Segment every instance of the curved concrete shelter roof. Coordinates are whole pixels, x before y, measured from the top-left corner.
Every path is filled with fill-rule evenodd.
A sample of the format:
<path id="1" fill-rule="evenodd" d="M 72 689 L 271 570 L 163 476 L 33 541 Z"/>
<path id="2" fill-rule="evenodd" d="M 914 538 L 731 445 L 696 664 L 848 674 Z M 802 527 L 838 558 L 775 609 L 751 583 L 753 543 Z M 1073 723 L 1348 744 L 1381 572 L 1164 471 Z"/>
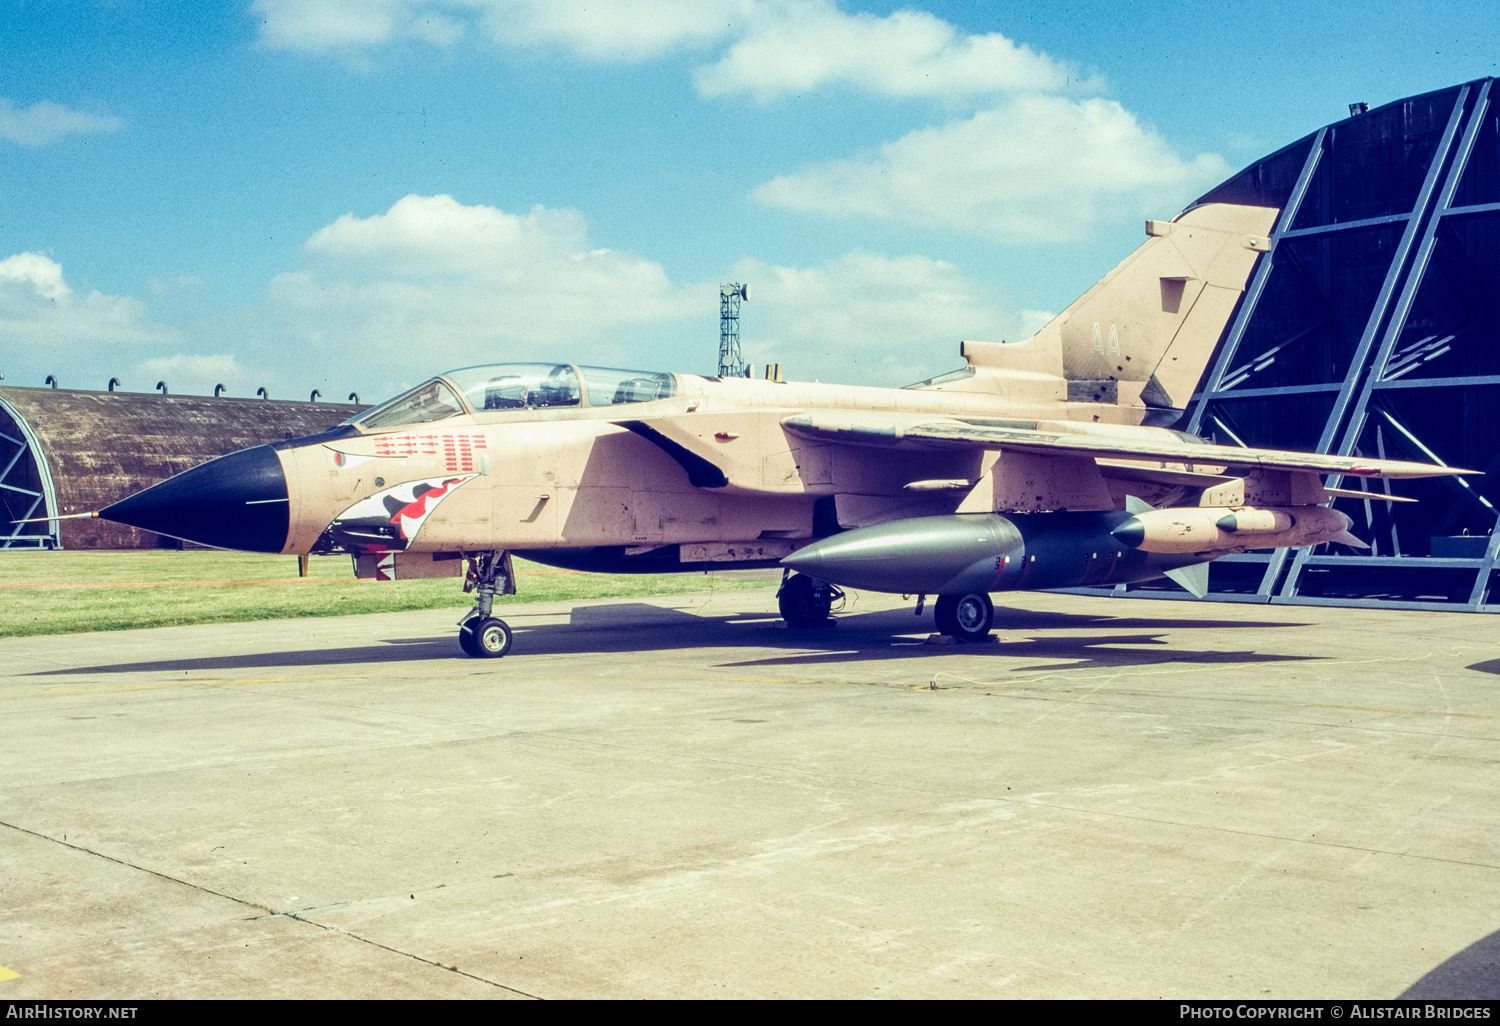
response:
<path id="1" fill-rule="evenodd" d="M 350 404 L 0 386 L 0 548 L 154 548 L 163 544 L 156 534 L 98 519 L 76 519 L 25 525 L 11 525 L 13 519 L 94 511 L 207 460 L 244 448 L 317 433 L 368 407 Z"/>

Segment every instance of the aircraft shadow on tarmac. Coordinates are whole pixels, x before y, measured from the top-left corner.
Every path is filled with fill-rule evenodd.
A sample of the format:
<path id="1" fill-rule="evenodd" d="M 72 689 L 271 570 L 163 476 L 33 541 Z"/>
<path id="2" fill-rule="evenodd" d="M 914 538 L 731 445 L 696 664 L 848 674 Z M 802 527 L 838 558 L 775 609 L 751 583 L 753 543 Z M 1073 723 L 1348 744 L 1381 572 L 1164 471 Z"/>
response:
<path id="1" fill-rule="evenodd" d="M 950 655 L 1028 660 L 1028 665 L 1006 667 L 1014 673 L 1186 663 L 1221 665 L 1317 660 L 1316 656 L 1289 655 L 1239 650 L 1193 650 L 1165 641 L 1159 632 L 1058 638 L 1033 638 L 996 644 L 931 647 L 896 647 L 889 644 L 882 650 L 849 653 L 847 645 L 831 646 L 837 650 L 822 654 L 800 653 L 794 656 L 776 657 L 721 664 L 727 666 L 824 665 L 858 659 L 907 658 L 919 652 L 924 655 Z M 1133 646 L 1157 646 L 1145 651 Z"/>
<path id="2" fill-rule="evenodd" d="M 1500 659 L 1494 659 L 1469 665 L 1466 669 L 1481 672 L 1493 674 L 1500 674 Z"/>
<path id="3" fill-rule="evenodd" d="M 1500 931 L 1496 931 L 1457 953 L 1433 969 L 1399 996 L 1404 1000 L 1438 999 L 1459 1000 L 1492 1000 L 1500 998 Z"/>
<path id="4" fill-rule="evenodd" d="M 1315 658 L 1248 651 L 1194 650 L 1162 640 L 1165 631 L 1203 629 L 1256 631 L 1307 626 L 1298 622 L 1124 617 L 996 609 L 997 633 L 1008 639 L 1019 633 L 1056 630 L 1099 631 L 1079 636 L 1005 640 L 1002 644 L 937 646 L 914 645 L 932 631 L 931 616 L 915 617 L 909 609 L 843 614 L 830 629 L 787 630 L 765 611 L 702 615 L 683 609 L 640 603 L 582 606 L 572 611 L 569 623 L 527 624 L 533 614 L 513 613 L 516 642 L 512 655 L 495 663 L 463 657 L 454 635 L 387 639 L 373 645 L 266 652 L 108 664 L 41 671 L 26 676 L 74 675 L 84 673 L 177 672 L 458 660 L 499 668 L 531 655 L 622 653 L 719 647 L 793 650 L 787 655 L 718 664 L 725 666 L 822 665 L 879 659 L 974 657 L 1047 660 L 1047 670 L 1177 663 L 1221 664 L 1298 660 Z M 1074 659 L 1068 666 L 1058 666 L 1058 659 Z"/>

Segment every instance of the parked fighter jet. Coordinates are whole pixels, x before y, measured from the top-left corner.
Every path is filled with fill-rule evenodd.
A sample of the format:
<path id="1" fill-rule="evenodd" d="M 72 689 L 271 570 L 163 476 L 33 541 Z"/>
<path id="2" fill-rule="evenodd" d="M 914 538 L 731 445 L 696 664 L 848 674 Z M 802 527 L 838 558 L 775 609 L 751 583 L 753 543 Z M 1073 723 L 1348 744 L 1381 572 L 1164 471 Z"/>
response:
<path id="1" fill-rule="evenodd" d="M 478 366 L 447 372 L 323 434 L 230 453 L 102 510 L 107 519 L 212 546 L 279 553 L 351 552 L 360 576 L 394 579 L 464 575 L 477 603 L 460 625 L 459 641 L 470 656 L 504 656 L 511 630 L 491 613 L 494 595 L 514 593 L 511 553 L 557 566 L 593 570 L 661 572 L 785 566 L 779 609 L 792 627 L 823 625 L 841 586 L 936 596 L 936 625 L 961 640 L 981 640 L 991 629 L 994 591 L 1135 582 L 1167 574 L 1202 595 L 1208 561 L 1229 552 L 1330 542 L 1361 546 L 1343 515 L 1322 505 L 1343 491 L 1323 486 L 1322 474 L 1409 477 L 1464 472 L 1425 464 L 1218 446 L 1172 429 L 1200 378 L 1272 229 L 1276 209 L 1210 203 L 1167 222 L 1147 222 L 1147 242 L 1034 337 L 1019 343 L 963 342 L 965 367 L 900 390 L 605 369 L 567 363 Z"/>

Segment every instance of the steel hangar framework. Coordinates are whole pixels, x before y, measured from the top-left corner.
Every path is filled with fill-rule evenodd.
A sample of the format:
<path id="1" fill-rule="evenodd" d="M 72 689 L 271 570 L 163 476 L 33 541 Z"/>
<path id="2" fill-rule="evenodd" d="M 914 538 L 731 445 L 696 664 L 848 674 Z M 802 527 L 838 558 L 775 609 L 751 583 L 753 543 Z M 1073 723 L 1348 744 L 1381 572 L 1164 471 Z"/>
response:
<path id="1" fill-rule="evenodd" d="M 1336 500 L 1370 550 L 1335 546 L 1247 553 L 1211 563 L 1210 597 L 1218 600 L 1500 611 L 1500 306 L 1500 92 L 1491 78 L 1393 102 L 1332 124 L 1255 163 L 1196 201 L 1245 203 L 1281 207 L 1274 233 L 1180 427 L 1231 444 L 1428 461 L 1483 470 L 1480 477 L 1373 482 L 1330 479 L 1330 484 L 1369 491 L 1369 498 Z M 1139 588 L 1142 598 L 1170 586 Z"/>

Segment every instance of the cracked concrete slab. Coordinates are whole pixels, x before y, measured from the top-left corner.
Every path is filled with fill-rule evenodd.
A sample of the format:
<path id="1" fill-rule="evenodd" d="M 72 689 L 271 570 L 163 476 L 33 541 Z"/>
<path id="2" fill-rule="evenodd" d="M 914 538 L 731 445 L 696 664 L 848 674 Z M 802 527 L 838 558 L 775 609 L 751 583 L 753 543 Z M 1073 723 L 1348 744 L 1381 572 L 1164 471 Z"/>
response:
<path id="1" fill-rule="evenodd" d="M 462 658 L 448 611 L 0 640 L 0 861 L 0 963 L 20 975 L 0 982 L 3 998 L 427 996 L 466 997 L 777 996 L 1322 997 L 1495 996 L 1500 807 L 1493 799 L 1500 760 L 1500 647 L 1482 616 L 1127 600 L 1026 593 L 998 612 L 999 645 L 923 646 L 931 625 L 895 597 L 856 594 L 837 628 L 809 633 L 781 628 L 771 589 L 631 601 L 507 607 L 516 647 L 499 662 Z"/>

